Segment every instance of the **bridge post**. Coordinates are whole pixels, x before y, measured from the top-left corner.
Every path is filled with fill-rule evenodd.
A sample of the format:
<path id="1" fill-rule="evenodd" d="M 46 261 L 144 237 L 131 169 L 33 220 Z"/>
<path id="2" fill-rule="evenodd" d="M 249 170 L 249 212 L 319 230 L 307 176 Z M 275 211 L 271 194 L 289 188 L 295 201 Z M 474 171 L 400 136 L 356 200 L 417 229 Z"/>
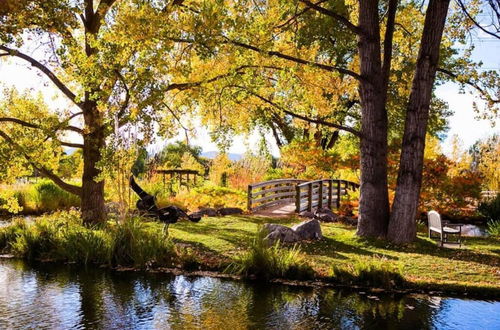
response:
<path id="1" fill-rule="evenodd" d="M 298 184 L 297 183 L 295 187 L 296 191 L 295 203 L 296 209 L 295 213 L 300 213 L 301 209 L 301 190 Z"/>
<path id="2" fill-rule="evenodd" d="M 333 186 L 332 181 L 330 178 L 328 181 L 329 184 L 328 189 L 328 208 L 331 209 L 332 209 L 332 195 L 333 193 L 332 184 Z"/>
<path id="3" fill-rule="evenodd" d="M 319 189 L 318 194 L 319 192 L 318 208 L 322 208 L 323 206 L 323 180 L 320 180 L 319 185 Z"/>
<path id="4" fill-rule="evenodd" d="M 313 185 L 314 184 L 310 183 L 308 185 L 308 206 L 307 208 L 310 213 L 312 210 L 312 201 Z"/>
<path id="5" fill-rule="evenodd" d="M 337 180 L 337 193 L 336 204 L 336 208 L 339 209 L 340 207 L 341 188 L 341 181 L 343 180 Z"/>
<path id="6" fill-rule="evenodd" d="M 252 186 L 250 185 L 248 185 L 247 203 L 247 209 L 250 213 L 252 210 Z"/>

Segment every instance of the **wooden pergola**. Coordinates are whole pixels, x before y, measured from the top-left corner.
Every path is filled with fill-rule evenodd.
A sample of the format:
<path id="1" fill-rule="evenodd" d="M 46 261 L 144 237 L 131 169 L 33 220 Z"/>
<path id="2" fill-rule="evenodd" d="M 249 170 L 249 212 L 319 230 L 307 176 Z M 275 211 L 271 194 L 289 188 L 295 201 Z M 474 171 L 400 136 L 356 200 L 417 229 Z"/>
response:
<path id="1" fill-rule="evenodd" d="M 189 188 L 189 184 L 192 178 L 194 184 L 198 183 L 197 182 L 197 178 L 200 174 L 197 170 L 185 169 L 169 169 L 165 170 L 154 170 L 153 172 L 157 174 L 161 174 L 164 187 L 165 188 L 167 175 L 171 183 L 174 179 L 178 179 L 180 185 L 185 184 Z"/>

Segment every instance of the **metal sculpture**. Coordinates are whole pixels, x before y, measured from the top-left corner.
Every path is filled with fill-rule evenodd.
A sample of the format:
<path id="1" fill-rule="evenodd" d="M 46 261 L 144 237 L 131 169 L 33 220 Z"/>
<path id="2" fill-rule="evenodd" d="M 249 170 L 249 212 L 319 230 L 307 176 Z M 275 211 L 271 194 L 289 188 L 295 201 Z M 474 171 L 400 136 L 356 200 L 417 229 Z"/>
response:
<path id="1" fill-rule="evenodd" d="M 142 212 L 146 216 L 156 218 L 160 221 L 168 224 L 175 223 L 180 219 L 185 218 L 193 222 L 199 222 L 201 219 L 201 217 L 190 215 L 180 208 L 176 206 L 170 206 L 163 208 L 159 208 L 156 203 L 156 197 L 145 192 L 136 182 L 132 175 L 130 178 L 130 185 L 133 191 L 138 195 L 140 199 L 136 202 L 137 209 Z"/>

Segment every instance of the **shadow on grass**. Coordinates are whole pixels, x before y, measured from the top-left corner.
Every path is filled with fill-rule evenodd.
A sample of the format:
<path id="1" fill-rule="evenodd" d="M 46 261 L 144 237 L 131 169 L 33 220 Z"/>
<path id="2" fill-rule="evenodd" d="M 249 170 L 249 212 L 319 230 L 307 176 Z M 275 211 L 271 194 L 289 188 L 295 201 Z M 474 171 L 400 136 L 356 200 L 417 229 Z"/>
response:
<path id="1" fill-rule="evenodd" d="M 366 240 L 368 244 L 388 250 L 398 252 L 419 254 L 443 258 L 447 258 L 451 260 L 457 260 L 467 262 L 473 262 L 483 264 L 489 266 L 496 267 L 500 266 L 500 258 L 497 256 L 468 249 L 466 245 L 459 249 L 452 249 L 438 246 L 437 241 L 430 241 L 429 239 L 419 236 L 414 243 L 404 246 L 400 246 L 392 244 L 379 240 Z M 489 238 L 487 242 L 485 238 L 483 238 L 481 243 L 488 242 L 480 245 L 496 245 Z M 478 244 L 470 244 L 473 246 Z M 472 241 L 477 241 L 477 238 Z"/>
<path id="2" fill-rule="evenodd" d="M 347 244 L 329 237 L 325 236 L 321 240 L 314 242 L 302 245 L 303 251 L 309 254 L 312 254 L 340 259 L 347 259 L 349 258 L 339 253 L 345 253 L 354 254 L 373 257 L 375 256 L 382 257 L 386 258 L 390 260 L 398 260 L 397 257 L 370 250 L 354 245 Z"/>
<path id="3" fill-rule="evenodd" d="M 183 232 L 187 234 L 192 234 L 196 235 L 205 236 L 208 238 L 216 238 L 227 242 L 237 247 L 246 247 L 250 244 L 254 237 L 256 230 L 247 230 L 235 228 L 221 227 L 214 224 L 205 224 L 202 226 L 180 227 L 176 227 L 175 230 Z M 188 242 L 199 243 L 195 241 L 189 241 L 185 238 L 179 238 L 185 240 Z M 173 239 L 179 239 L 174 234 Z"/>

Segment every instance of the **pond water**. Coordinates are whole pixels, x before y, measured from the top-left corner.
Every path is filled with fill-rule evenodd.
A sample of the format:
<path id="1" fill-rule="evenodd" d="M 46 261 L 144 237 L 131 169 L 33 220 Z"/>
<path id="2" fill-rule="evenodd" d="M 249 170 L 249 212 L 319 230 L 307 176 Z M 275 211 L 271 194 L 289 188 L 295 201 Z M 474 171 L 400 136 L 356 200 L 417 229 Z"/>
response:
<path id="1" fill-rule="evenodd" d="M 500 302 L 437 297 L 423 295 L 399 297 L 389 296 L 369 296 L 357 293 L 326 289 L 299 288 L 280 285 L 269 285 L 201 277 L 172 276 L 165 274 L 121 273 L 92 268 L 85 269 L 67 266 L 57 266 L 46 264 L 32 266 L 17 260 L 0 260 L 0 329 L 23 328 L 50 329 L 84 328 L 129 329 L 322 329 L 338 328 L 423 329 L 429 328 L 450 329 L 500 329 Z"/>

